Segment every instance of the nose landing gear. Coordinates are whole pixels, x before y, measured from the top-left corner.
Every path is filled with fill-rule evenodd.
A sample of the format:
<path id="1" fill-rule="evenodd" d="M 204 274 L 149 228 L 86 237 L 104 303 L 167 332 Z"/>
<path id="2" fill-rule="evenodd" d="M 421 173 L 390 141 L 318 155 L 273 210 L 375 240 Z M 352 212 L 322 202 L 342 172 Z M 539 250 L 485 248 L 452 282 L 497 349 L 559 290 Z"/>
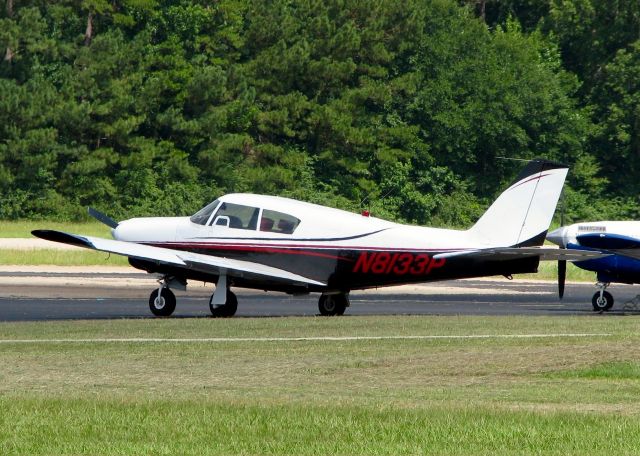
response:
<path id="1" fill-rule="evenodd" d="M 152 313 L 156 316 L 166 317 L 171 315 L 175 309 L 176 305 L 176 298 L 173 292 L 168 288 L 162 286 L 152 292 L 149 299 L 149 306 Z"/>
<path id="2" fill-rule="evenodd" d="M 170 276 L 166 276 L 159 280 L 159 287 L 152 292 L 149 299 L 149 306 L 151 311 L 155 316 L 166 317 L 171 315 L 174 311 L 176 307 L 176 297 L 169 287 L 186 290 L 186 280 Z"/>
<path id="3" fill-rule="evenodd" d="M 613 297 L 610 293 L 604 290 L 609 286 L 609 283 L 602 282 L 598 282 L 595 287 L 599 290 L 592 296 L 592 302 L 593 310 L 597 312 L 602 312 L 610 310 L 614 306 L 614 301 Z"/>

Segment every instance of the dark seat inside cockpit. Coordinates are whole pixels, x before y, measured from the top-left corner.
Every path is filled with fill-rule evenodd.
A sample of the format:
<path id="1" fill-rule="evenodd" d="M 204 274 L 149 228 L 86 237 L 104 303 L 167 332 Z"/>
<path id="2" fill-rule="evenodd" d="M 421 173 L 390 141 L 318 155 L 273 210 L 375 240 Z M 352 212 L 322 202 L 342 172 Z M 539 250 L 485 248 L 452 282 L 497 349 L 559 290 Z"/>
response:
<path id="1" fill-rule="evenodd" d="M 232 228 L 237 228 L 241 229 L 244 228 L 244 227 L 240 218 L 239 217 L 230 215 L 229 218 L 230 222 L 229 223 L 229 227 Z"/>
<path id="2" fill-rule="evenodd" d="M 260 231 L 272 231 L 273 226 L 275 221 L 269 218 L 264 217 L 261 219 L 260 226 Z"/>

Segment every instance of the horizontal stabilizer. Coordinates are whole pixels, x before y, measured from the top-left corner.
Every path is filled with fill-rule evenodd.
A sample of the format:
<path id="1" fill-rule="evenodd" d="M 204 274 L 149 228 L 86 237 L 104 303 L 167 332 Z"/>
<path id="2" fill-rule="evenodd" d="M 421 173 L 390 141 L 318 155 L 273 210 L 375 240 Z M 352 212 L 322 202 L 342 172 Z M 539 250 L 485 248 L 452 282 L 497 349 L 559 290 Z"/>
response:
<path id="1" fill-rule="evenodd" d="M 547 261 L 563 260 L 572 261 L 581 261 L 605 257 L 612 255 L 610 253 L 586 250 L 561 249 L 554 247 L 499 247 L 497 248 L 478 249 L 454 252 L 450 252 L 434 255 L 433 259 L 448 258 L 479 258 L 495 260 L 506 260 L 519 258 L 538 257 L 542 260 Z"/>

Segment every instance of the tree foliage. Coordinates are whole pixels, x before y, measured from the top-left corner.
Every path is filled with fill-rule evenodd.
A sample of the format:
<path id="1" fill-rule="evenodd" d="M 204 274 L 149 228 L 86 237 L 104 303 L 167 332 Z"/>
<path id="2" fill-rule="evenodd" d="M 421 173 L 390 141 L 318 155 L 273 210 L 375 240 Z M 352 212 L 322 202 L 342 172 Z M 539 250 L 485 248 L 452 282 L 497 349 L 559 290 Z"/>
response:
<path id="1" fill-rule="evenodd" d="M 621 32 L 605 37 L 597 0 L 511 0 L 507 2 L 436 0 L 379 1 L 371 0 L 220 0 L 216 2 L 176 0 L 36 0 L 7 3 L 0 15 L 0 94 L 0 218 L 81 218 L 88 204 L 120 217 L 148 214 L 187 214 L 224 192 L 258 192 L 288 196 L 349 209 L 370 208 L 376 215 L 422 224 L 468 226 L 516 172 L 519 165 L 501 157 L 526 159 L 539 156 L 575 165 L 567 197 L 571 204 L 570 217 L 588 216 L 598 207 L 613 216 L 634 214 L 631 192 L 638 160 L 638 47 L 631 42 L 636 11 L 630 2 L 617 1 L 618 13 L 608 12 Z M 623 157 L 629 160 L 624 187 L 617 190 L 615 207 L 605 204 Z M 587 58 L 583 55 L 589 29 L 601 37 L 596 54 Z"/>

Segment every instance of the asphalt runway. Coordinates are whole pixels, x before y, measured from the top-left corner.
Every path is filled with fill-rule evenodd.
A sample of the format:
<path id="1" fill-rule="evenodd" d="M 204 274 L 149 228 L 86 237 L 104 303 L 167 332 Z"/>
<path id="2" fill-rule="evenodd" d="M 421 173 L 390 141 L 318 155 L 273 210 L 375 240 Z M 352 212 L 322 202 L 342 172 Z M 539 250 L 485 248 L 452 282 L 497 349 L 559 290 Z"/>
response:
<path id="1" fill-rule="evenodd" d="M 365 291 L 352 291 L 350 306 L 344 316 L 363 315 L 572 315 L 598 315 L 591 308 L 591 298 L 595 290 L 593 284 L 567 284 L 564 300 L 558 301 L 556 283 L 521 281 L 504 279 L 488 280 L 462 280 Z M 87 319 L 154 318 L 148 308 L 148 295 L 156 285 L 152 277 L 143 274 L 55 273 L 46 274 L 24 273 L 18 274 L 0 273 L 0 321 L 27 321 Z M 236 317 L 314 316 L 318 314 L 317 305 L 318 294 L 302 296 L 290 296 L 280 293 L 268 293 L 236 289 L 239 303 Z M 208 299 L 214 287 L 191 283 L 187 292 L 176 291 L 178 305 L 172 318 L 209 317 Z M 640 293 L 640 288 L 617 284 L 609 288 L 616 301 L 614 308 L 602 316 L 638 314 L 638 310 L 624 303 Z"/>

